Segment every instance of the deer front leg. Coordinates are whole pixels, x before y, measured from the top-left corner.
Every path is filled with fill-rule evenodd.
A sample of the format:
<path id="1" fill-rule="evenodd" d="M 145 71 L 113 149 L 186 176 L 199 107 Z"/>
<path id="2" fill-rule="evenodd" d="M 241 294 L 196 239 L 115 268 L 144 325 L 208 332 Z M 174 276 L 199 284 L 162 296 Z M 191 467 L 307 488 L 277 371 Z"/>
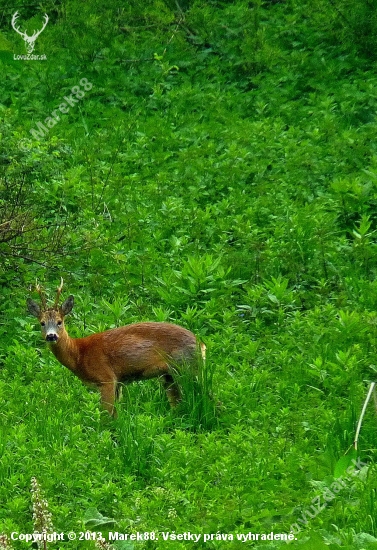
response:
<path id="1" fill-rule="evenodd" d="M 102 405 L 103 409 L 107 410 L 112 417 L 116 417 L 116 411 L 114 406 L 117 381 L 113 379 L 112 381 L 102 382 L 100 386 L 101 400 Z"/>

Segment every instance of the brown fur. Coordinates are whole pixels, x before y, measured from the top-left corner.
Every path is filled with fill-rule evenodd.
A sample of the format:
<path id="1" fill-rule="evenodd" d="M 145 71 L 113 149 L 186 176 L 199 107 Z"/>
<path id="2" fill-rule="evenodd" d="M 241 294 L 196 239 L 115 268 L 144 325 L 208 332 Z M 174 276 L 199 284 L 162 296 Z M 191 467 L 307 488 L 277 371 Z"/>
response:
<path id="1" fill-rule="evenodd" d="M 161 378 L 171 406 L 175 406 L 181 398 L 179 388 L 174 379 L 174 368 L 184 364 L 195 366 L 198 355 L 198 343 L 194 334 L 180 326 L 168 323 L 151 322 L 137 323 L 109 330 L 82 338 L 70 338 L 64 326 L 64 316 L 70 312 L 73 306 L 73 296 L 70 296 L 59 308 L 56 302 L 53 308 L 47 308 L 43 300 L 41 309 L 33 300 L 28 299 L 28 311 L 41 321 L 42 333 L 58 361 L 70 370 L 84 382 L 94 384 L 99 388 L 103 407 L 111 414 L 115 414 L 114 403 L 118 384 L 157 377 Z M 205 344 L 199 344 L 203 360 L 205 356 Z"/>

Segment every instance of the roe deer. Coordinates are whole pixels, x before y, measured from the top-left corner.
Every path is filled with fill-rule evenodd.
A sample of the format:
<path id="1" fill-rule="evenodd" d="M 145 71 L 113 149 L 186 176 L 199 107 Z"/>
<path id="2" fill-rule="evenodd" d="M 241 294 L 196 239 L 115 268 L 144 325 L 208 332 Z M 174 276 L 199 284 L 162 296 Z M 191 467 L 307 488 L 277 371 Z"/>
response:
<path id="1" fill-rule="evenodd" d="M 180 390 L 173 377 L 174 368 L 190 364 L 194 369 L 199 357 L 199 348 L 204 361 L 206 345 L 198 342 L 193 333 L 179 325 L 162 322 L 143 322 L 112 329 L 81 338 L 70 338 L 64 326 L 64 317 L 71 312 L 74 304 L 74 298 L 71 294 L 59 307 L 59 300 L 63 285 L 62 279 L 57 291 L 55 302 L 52 307 L 48 307 L 45 295 L 37 283 L 36 289 L 40 296 L 42 308 L 35 301 L 29 298 L 27 304 L 29 313 L 39 319 L 43 337 L 48 343 L 51 350 L 60 363 L 69 369 L 84 382 L 94 384 L 100 389 L 102 405 L 111 415 L 115 415 L 114 403 L 118 384 L 157 377 L 161 378 L 172 408 L 180 401 Z"/>

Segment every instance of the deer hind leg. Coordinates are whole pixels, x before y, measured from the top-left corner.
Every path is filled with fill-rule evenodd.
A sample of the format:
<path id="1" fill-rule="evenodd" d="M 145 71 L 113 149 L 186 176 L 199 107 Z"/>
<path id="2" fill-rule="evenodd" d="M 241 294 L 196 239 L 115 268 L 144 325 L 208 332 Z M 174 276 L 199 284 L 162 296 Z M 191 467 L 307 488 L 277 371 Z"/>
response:
<path id="1" fill-rule="evenodd" d="M 143 371 L 143 378 L 148 379 L 158 377 L 161 381 L 167 395 L 167 397 L 171 407 L 175 407 L 181 399 L 181 393 L 178 385 L 175 381 L 173 377 L 169 372 L 169 366 L 165 359 L 161 357 L 155 357 L 153 362 L 153 366 Z"/>
<path id="2" fill-rule="evenodd" d="M 109 412 L 110 415 L 116 417 L 116 413 L 114 405 L 117 384 L 117 380 L 109 380 L 111 381 L 102 382 L 99 389 L 100 389 L 101 397 L 102 407 Z"/>
<path id="3" fill-rule="evenodd" d="M 164 374 L 162 377 L 162 383 L 167 395 L 168 400 L 172 408 L 176 406 L 181 399 L 181 393 L 177 383 L 174 380 L 173 376 L 169 374 Z"/>

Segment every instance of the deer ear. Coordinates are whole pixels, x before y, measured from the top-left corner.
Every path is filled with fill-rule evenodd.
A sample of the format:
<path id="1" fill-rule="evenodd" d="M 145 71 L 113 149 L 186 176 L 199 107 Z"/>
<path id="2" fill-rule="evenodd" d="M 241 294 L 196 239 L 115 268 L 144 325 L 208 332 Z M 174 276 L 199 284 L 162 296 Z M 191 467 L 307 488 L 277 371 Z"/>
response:
<path id="1" fill-rule="evenodd" d="M 40 318 L 39 317 L 41 313 L 41 309 L 37 302 L 36 302 L 30 298 L 28 298 L 27 301 L 27 308 L 29 313 L 34 316 L 38 318 Z"/>
<path id="2" fill-rule="evenodd" d="M 70 295 L 62 304 L 60 308 L 60 311 L 64 316 L 70 313 L 74 305 L 74 296 L 72 295 Z"/>

